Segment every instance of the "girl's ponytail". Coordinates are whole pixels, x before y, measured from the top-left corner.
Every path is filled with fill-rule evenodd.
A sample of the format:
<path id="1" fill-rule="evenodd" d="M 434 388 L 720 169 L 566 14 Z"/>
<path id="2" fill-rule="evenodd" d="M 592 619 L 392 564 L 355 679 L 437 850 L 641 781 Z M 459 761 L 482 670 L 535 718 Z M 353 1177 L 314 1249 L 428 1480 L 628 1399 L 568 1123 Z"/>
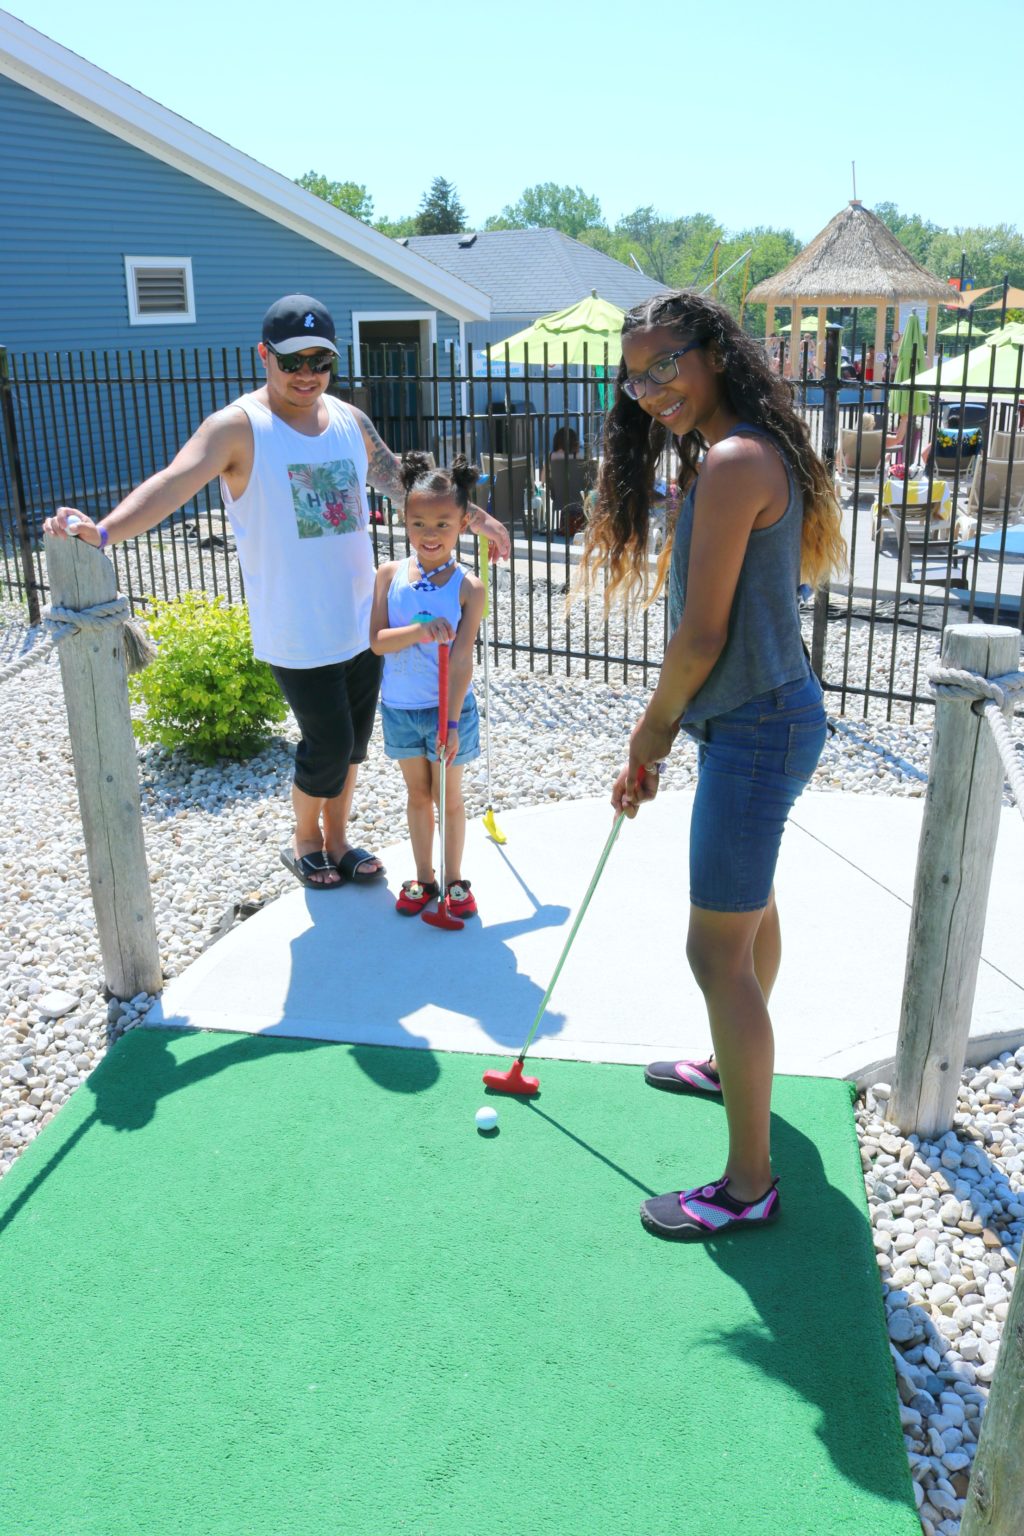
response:
<path id="1" fill-rule="evenodd" d="M 432 460 L 427 454 L 416 451 L 408 451 L 403 454 L 400 469 L 400 480 L 407 494 L 416 486 L 418 481 L 426 479 L 430 474 L 433 468 Z"/>
<path id="2" fill-rule="evenodd" d="M 402 456 L 400 478 L 407 497 L 413 491 L 427 495 L 450 498 L 461 511 L 465 512 L 469 504 L 471 493 L 479 477 L 479 472 L 462 453 L 455 457 L 450 468 L 436 468 L 431 456 L 423 452 L 409 451 Z"/>

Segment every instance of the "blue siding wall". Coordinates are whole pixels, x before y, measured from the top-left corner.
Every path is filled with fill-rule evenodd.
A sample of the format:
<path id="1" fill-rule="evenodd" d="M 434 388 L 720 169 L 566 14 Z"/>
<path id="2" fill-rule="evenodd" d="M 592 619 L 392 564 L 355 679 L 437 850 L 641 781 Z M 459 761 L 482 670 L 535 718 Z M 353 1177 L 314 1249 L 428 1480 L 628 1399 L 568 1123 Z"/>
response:
<path id="1" fill-rule="evenodd" d="M 0 206 L 3 210 L 3 256 L 0 286 L 0 342 L 12 351 L 248 346 L 259 340 L 259 322 L 268 304 L 285 291 L 306 291 L 320 298 L 333 312 L 342 346 L 350 344 L 352 310 L 426 310 L 424 302 L 0 75 Z M 123 259 L 125 255 L 191 256 L 197 316 L 196 324 L 130 326 Z M 437 330 L 439 353 L 459 334 L 457 321 L 438 311 Z"/>

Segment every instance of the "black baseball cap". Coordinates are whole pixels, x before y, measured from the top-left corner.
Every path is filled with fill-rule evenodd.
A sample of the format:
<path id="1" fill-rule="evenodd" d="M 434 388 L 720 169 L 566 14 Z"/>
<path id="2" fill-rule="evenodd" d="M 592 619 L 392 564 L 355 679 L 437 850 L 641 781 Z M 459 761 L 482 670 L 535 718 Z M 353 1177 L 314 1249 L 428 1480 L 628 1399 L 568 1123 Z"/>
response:
<path id="1" fill-rule="evenodd" d="M 287 355 L 314 347 L 326 349 L 338 354 L 334 322 L 327 308 L 312 296 L 301 294 L 291 294 L 278 299 L 267 311 L 262 322 L 262 340 L 280 354 Z"/>

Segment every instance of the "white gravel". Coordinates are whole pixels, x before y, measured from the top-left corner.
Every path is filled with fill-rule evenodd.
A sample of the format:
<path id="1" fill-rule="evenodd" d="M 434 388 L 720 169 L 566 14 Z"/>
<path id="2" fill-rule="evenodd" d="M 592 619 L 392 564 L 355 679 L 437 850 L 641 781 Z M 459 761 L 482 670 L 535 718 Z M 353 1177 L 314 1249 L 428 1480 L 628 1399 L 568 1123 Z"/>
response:
<path id="1" fill-rule="evenodd" d="M 857 1116 L 880 1273 L 883 1281 L 909 1456 L 926 1536 L 954 1536 L 1024 1230 L 1024 1050 L 964 1075 L 955 1131 L 934 1146 L 903 1139 L 884 1121 L 886 1085 L 867 1093 Z M 52 656 L 2 683 L 5 728 L 0 743 L 0 1177 L 91 1071 L 117 1036 L 142 1018 L 153 1000 L 105 1001 L 57 663 Z M 250 762 L 202 769 L 152 747 L 139 752 L 145 831 L 164 972 L 170 977 L 192 962 L 240 903 L 269 901 L 292 885 L 277 856 L 291 829 L 288 806 L 294 722 Z M 623 759 L 628 732 L 649 695 L 639 683 L 605 682 L 597 663 L 590 678 L 565 675 L 564 659 L 547 670 L 512 669 L 504 658 L 492 671 L 495 810 L 606 793 Z M 926 782 L 932 711 L 925 706 L 911 725 L 906 706 L 895 706 L 896 720 L 864 719 L 861 701 L 851 701 L 818 766 L 815 789 L 920 797 Z M 375 735 L 356 799 L 352 839 L 373 849 L 404 838 L 404 788 Z M 872 630 L 860 621 L 830 631 L 827 671 L 837 669 L 847 648 L 853 674 L 886 680 L 893 652 L 891 627 Z M 905 692 L 938 649 L 938 633 L 915 658 L 913 630 L 899 630 L 893 672 Z M 38 641 L 18 608 L 0 605 L 0 667 Z M 478 816 L 486 803 L 483 758 L 465 776 L 469 813 Z M 671 784 L 681 788 L 696 779 L 692 748 L 672 757 Z M 539 643 L 546 633 L 547 590 L 534 584 L 534 634 Z M 493 624 L 507 633 L 509 576 L 501 573 Z M 565 644 L 560 592 L 552 592 L 553 638 Z M 574 648 L 584 643 L 584 615 L 577 608 L 569 625 Z M 524 612 L 525 582 L 518 580 L 517 611 Z M 625 640 L 621 621 L 612 621 L 613 642 Z M 634 626 L 628 651 L 640 653 Z"/>

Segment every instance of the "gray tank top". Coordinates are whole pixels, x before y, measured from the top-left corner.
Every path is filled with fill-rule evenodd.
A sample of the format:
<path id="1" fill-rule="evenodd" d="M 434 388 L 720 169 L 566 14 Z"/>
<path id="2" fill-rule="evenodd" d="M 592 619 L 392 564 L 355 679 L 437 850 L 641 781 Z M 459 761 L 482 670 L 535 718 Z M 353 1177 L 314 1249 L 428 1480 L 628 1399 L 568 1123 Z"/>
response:
<path id="1" fill-rule="evenodd" d="M 786 470 L 790 496 L 783 516 L 768 527 L 751 530 L 732 605 L 726 644 L 708 678 L 689 703 L 680 722 L 685 727 L 697 727 L 763 693 L 805 677 L 810 670 L 801 635 L 797 590 L 800 580 L 803 497 L 788 460 L 774 436 L 762 428 L 741 422 L 728 435 L 762 435 L 778 449 Z M 669 578 L 669 623 L 674 634 L 684 612 L 696 490 L 696 482 L 685 497 L 676 525 Z"/>

